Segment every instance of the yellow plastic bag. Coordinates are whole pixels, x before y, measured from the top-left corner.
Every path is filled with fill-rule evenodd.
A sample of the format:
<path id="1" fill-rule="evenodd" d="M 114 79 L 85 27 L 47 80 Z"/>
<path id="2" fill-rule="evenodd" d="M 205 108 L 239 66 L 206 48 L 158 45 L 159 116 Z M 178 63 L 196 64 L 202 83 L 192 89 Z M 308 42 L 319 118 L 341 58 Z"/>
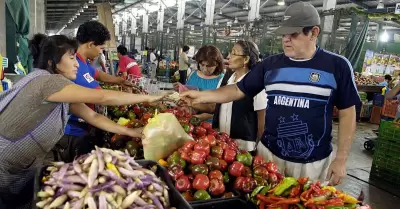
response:
<path id="1" fill-rule="evenodd" d="M 159 161 L 157 160 L 165 158 L 182 146 L 183 146 L 186 141 L 193 140 L 193 138 L 186 133 L 177 119 L 173 114 L 169 113 L 161 113 L 152 118 L 149 122 L 144 128 L 143 133 L 144 137 L 142 141 L 144 154 L 144 158 L 148 160 Z"/>

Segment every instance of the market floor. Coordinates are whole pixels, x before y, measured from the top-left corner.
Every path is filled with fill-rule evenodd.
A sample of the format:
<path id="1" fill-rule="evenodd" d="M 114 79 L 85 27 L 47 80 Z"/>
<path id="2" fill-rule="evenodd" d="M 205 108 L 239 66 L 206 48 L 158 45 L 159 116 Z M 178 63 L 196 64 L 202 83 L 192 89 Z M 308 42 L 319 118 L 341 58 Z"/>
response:
<path id="1" fill-rule="evenodd" d="M 380 182 L 369 181 L 369 175 L 372 164 L 373 152 L 366 151 L 363 146 L 366 137 L 376 137 L 376 134 L 372 131 L 378 129 L 378 125 L 367 123 L 358 123 L 357 126 L 356 137 L 352 146 L 347 162 L 347 170 L 348 174 L 346 180 L 338 188 L 356 197 L 360 194 L 361 190 L 364 192 L 365 198 L 365 202 L 369 204 L 374 209 L 392 209 L 399 208 L 400 202 L 400 189 L 391 187 L 390 185 L 386 185 Z M 334 123 L 332 135 L 333 135 L 333 143 L 337 144 L 337 137 L 338 123 Z"/>

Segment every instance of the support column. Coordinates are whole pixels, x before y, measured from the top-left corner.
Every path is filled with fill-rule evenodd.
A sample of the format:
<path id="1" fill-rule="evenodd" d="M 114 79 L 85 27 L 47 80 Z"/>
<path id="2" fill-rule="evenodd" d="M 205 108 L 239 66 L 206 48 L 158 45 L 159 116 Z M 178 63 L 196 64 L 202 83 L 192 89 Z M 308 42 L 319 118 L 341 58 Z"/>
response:
<path id="1" fill-rule="evenodd" d="M 353 14 L 352 17 L 349 33 L 347 39 L 347 45 L 345 55 L 345 57 L 349 57 L 350 55 L 351 50 L 353 47 L 355 43 L 355 37 L 357 34 L 357 27 L 359 20 L 359 18 L 357 14 Z"/>
<path id="2" fill-rule="evenodd" d="M 203 45 L 209 43 L 210 35 L 210 27 L 214 25 L 213 21 L 214 19 L 215 4 L 215 0 L 206 0 L 206 12 L 205 23 L 203 29 Z"/>
<path id="3" fill-rule="evenodd" d="M 333 15 L 331 15 L 327 16 L 321 17 L 321 26 L 322 32 L 320 37 L 320 43 L 319 41 L 321 47 L 324 48 L 330 37 L 330 33 L 332 32 L 333 25 L 332 25 L 334 17 Z M 335 9 L 336 5 L 336 0 L 323 0 L 323 4 L 322 11 L 333 9 Z"/>
<path id="4" fill-rule="evenodd" d="M 30 16 L 30 29 L 29 33 L 28 38 L 31 38 L 34 34 L 41 33 L 45 33 L 45 1 L 43 0 L 30 0 L 29 10 Z"/>
<path id="5" fill-rule="evenodd" d="M 248 22 L 254 22 L 254 20 L 260 17 L 259 13 L 260 7 L 260 0 L 250 0 L 250 9 L 248 15 Z"/>
<path id="6" fill-rule="evenodd" d="M 135 49 L 136 48 L 135 44 L 135 40 L 137 31 L 137 21 L 136 19 L 132 14 L 131 19 L 131 28 L 130 32 L 131 36 L 130 35 L 131 39 L 131 50 Z"/>
<path id="7" fill-rule="evenodd" d="M 180 45 L 179 41 L 182 33 L 182 37 L 184 37 L 183 32 L 184 34 L 184 26 L 185 6 L 186 0 L 177 0 L 178 11 L 177 12 L 177 27 L 175 40 L 174 59 L 176 61 L 179 55 L 179 49 Z"/>
<path id="8" fill-rule="evenodd" d="M 6 52 L 6 27 L 7 29 L 6 24 L 6 6 L 5 2 L 1 3 L 0 4 L 0 53 L 4 56 L 6 57 L 7 53 Z"/>

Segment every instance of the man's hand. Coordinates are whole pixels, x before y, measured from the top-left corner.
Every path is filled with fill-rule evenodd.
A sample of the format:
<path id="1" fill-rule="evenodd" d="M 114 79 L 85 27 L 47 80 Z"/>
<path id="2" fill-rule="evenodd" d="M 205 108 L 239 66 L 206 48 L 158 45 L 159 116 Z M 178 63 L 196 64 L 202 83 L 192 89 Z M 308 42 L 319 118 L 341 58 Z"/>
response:
<path id="1" fill-rule="evenodd" d="M 185 101 L 190 105 L 192 106 L 196 104 L 200 104 L 205 103 L 202 100 L 203 92 L 190 90 L 188 91 L 186 91 L 180 94 L 181 98 Z"/>
<path id="2" fill-rule="evenodd" d="M 121 83 L 120 83 L 123 87 L 128 88 L 126 87 L 131 87 L 134 85 L 129 81 L 125 80 L 121 78 Z"/>
<path id="3" fill-rule="evenodd" d="M 177 82 L 173 83 L 173 89 L 178 92 L 179 90 L 179 86 L 182 85 L 180 82 Z"/>
<path id="4" fill-rule="evenodd" d="M 335 186 L 341 184 L 343 181 L 346 175 L 346 160 L 341 160 L 336 158 L 336 159 L 333 160 L 329 167 L 328 172 L 326 179 L 328 182 L 329 180 L 329 185 Z"/>
<path id="5" fill-rule="evenodd" d="M 143 137 L 143 133 L 142 133 L 144 128 L 127 128 L 124 134 L 125 135 L 132 137 L 137 137 L 141 138 Z"/>

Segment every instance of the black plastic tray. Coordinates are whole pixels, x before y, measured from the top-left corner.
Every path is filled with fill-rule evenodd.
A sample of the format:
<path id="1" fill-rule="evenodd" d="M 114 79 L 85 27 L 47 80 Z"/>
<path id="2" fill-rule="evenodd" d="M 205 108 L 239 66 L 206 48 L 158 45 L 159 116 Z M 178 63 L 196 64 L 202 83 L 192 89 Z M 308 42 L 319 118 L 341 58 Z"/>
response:
<path id="1" fill-rule="evenodd" d="M 137 160 L 136 162 L 145 168 L 149 169 L 153 166 L 155 165 L 157 166 L 157 170 L 155 174 L 164 181 L 169 188 L 169 196 L 171 204 L 171 206 L 180 209 L 192 209 L 192 207 L 184 198 L 175 187 L 172 180 L 169 175 L 166 169 L 155 162 L 154 161 L 146 160 Z M 35 178 L 34 193 L 34 201 L 35 205 L 38 199 L 36 195 L 38 191 L 42 188 L 43 184 L 41 180 L 45 171 L 47 166 L 44 166 L 38 170 L 36 180 Z M 36 205 L 32 208 L 36 209 Z"/>
<path id="2" fill-rule="evenodd" d="M 191 203 L 193 209 L 227 209 L 225 208 L 234 209 L 257 209 L 257 207 L 252 203 L 244 200 L 239 197 L 233 197 L 235 198 L 217 199 L 213 199 L 206 201 L 198 201 Z"/>

